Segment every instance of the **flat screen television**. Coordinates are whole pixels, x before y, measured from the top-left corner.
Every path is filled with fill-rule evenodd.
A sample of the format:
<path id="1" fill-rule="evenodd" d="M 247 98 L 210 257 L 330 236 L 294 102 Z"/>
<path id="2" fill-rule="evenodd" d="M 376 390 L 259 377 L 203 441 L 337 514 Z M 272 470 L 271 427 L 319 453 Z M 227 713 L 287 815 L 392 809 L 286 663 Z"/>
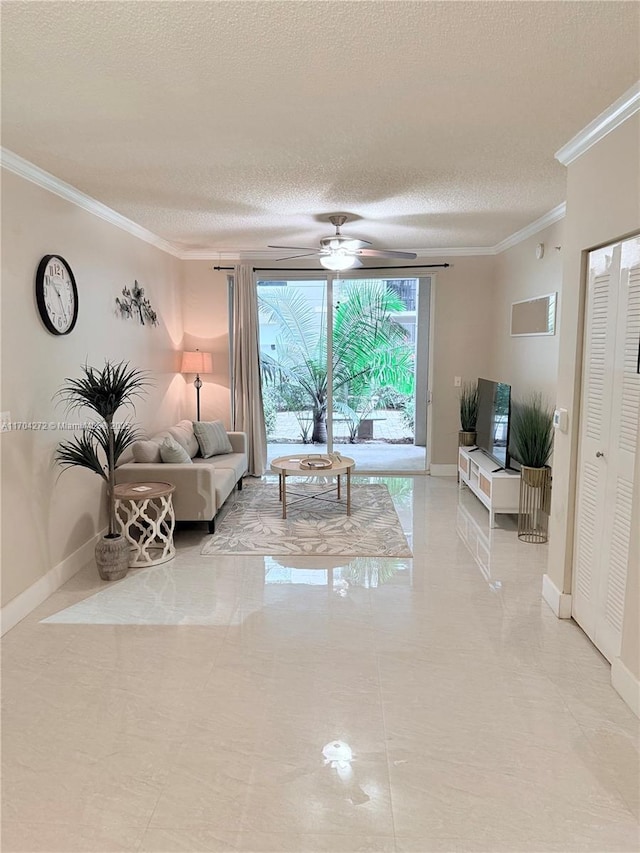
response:
<path id="1" fill-rule="evenodd" d="M 511 386 L 505 383 L 496 382 L 480 378 L 478 382 L 478 415 L 476 429 L 477 434 L 476 441 L 477 446 L 493 459 L 502 468 L 510 468 L 509 445 L 511 402 Z"/>

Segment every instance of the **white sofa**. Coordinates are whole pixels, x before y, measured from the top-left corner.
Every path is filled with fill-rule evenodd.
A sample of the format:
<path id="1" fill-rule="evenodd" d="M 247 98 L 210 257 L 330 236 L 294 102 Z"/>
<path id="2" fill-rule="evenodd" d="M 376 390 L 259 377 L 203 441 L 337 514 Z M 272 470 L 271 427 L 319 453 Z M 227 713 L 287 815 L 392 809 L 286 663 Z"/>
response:
<path id="1" fill-rule="evenodd" d="M 242 488 L 242 478 L 247 471 L 246 433 L 240 432 L 227 432 L 233 452 L 203 459 L 194 449 L 197 445 L 191 421 L 183 420 L 173 427 L 152 436 L 150 440 L 159 446 L 169 434 L 186 449 L 192 459 L 190 463 L 135 462 L 131 452 L 123 453 L 122 462 L 116 469 L 116 483 L 147 482 L 167 482 L 175 486 L 173 502 L 176 519 L 180 521 L 207 521 L 210 533 L 214 532 L 216 514 L 235 487 Z"/>

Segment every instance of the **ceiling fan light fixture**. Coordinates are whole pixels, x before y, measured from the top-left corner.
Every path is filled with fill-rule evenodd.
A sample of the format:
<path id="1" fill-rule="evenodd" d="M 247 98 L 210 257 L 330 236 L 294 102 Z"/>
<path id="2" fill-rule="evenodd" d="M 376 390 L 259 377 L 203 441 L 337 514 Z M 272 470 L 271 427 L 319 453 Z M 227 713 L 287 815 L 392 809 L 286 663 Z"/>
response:
<path id="1" fill-rule="evenodd" d="M 362 257 L 416 259 L 416 253 L 371 248 L 370 241 L 348 237 L 341 234 L 340 228 L 347 220 L 347 216 L 343 214 L 336 214 L 328 217 L 336 229 L 336 234 L 320 238 L 319 248 L 273 245 L 268 248 L 293 250 L 304 253 L 280 258 L 278 260 L 291 260 L 302 257 L 319 256 L 320 264 L 328 269 L 336 272 L 362 266 Z"/>
<path id="2" fill-rule="evenodd" d="M 329 254 L 323 255 L 319 258 L 321 265 L 330 270 L 335 271 L 340 271 L 352 268 L 357 263 L 357 257 L 354 255 L 347 254 L 343 251 L 333 251 Z"/>

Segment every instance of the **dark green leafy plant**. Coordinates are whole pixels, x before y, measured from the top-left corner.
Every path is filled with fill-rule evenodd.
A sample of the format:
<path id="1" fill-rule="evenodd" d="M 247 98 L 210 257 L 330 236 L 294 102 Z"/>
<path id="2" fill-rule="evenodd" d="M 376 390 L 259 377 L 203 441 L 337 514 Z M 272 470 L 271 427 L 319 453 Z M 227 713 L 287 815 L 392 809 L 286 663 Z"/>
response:
<path id="1" fill-rule="evenodd" d="M 109 537 L 116 535 L 115 506 L 113 492 L 115 484 L 115 467 L 121 455 L 140 435 L 137 429 L 129 420 L 114 425 L 114 417 L 122 405 L 134 408 L 134 399 L 144 394 L 150 383 L 147 373 L 133 368 L 126 362 L 113 363 L 107 360 L 103 369 L 99 370 L 86 365 L 82 366 L 83 375 L 78 379 L 65 379 L 65 383 L 58 393 L 68 412 L 87 409 L 97 417 L 96 421 L 84 427 L 81 434 L 59 444 L 55 459 L 63 468 L 83 467 L 99 475 L 107 484 L 109 519 Z"/>
<path id="2" fill-rule="evenodd" d="M 547 465 L 552 452 L 553 444 L 553 410 L 543 398 L 540 393 L 534 393 L 522 401 L 514 401 L 512 408 L 510 431 L 510 455 L 523 466 L 535 468 L 542 468 Z"/>
<path id="3" fill-rule="evenodd" d="M 477 382 L 465 382 L 462 386 L 459 399 L 460 409 L 460 417 L 461 429 L 466 432 L 475 432 L 477 423 L 478 411 L 478 387 Z"/>

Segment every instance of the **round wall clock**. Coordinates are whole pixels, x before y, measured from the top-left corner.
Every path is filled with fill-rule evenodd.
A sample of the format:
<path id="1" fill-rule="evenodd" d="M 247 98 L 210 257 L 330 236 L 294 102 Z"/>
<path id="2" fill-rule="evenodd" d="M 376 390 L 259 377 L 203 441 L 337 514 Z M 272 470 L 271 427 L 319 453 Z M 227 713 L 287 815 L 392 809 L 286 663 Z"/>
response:
<path id="1" fill-rule="evenodd" d="M 40 262 L 36 275 L 36 294 L 38 309 L 44 324 L 51 333 L 59 335 L 69 334 L 73 329 L 76 323 L 78 312 L 78 296 L 76 283 L 72 270 L 62 257 L 55 255 L 45 255 Z"/>

